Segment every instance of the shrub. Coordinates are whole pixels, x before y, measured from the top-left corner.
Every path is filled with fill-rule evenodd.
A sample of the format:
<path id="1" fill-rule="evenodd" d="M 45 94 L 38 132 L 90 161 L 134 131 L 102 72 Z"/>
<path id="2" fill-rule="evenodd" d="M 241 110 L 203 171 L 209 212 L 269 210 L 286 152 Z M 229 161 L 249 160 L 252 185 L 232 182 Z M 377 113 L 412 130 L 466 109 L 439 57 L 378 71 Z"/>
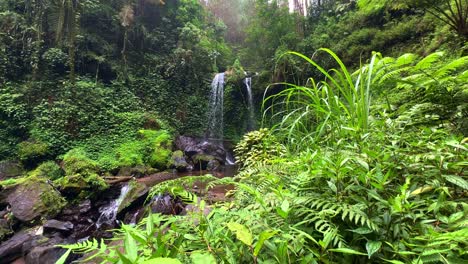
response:
<path id="1" fill-rule="evenodd" d="M 254 165 L 256 163 L 270 163 L 272 158 L 280 156 L 285 153 L 285 149 L 276 139 L 270 132 L 268 129 L 264 128 L 257 131 L 253 131 L 246 134 L 243 139 L 236 146 L 234 151 L 235 151 L 237 162 L 242 166 L 246 166 L 246 167 Z"/>

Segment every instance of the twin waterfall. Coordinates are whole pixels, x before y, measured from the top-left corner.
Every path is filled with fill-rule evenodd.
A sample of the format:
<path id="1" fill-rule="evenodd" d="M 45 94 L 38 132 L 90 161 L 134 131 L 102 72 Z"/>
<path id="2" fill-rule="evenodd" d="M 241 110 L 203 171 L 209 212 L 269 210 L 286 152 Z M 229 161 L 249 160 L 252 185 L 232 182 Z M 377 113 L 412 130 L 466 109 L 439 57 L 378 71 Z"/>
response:
<path id="1" fill-rule="evenodd" d="M 213 80 L 211 86 L 212 87 L 209 102 L 210 106 L 208 118 L 208 122 L 207 139 L 212 140 L 223 140 L 223 130 L 224 126 L 223 121 L 223 114 L 224 110 L 223 106 L 225 77 L 225 73 L 218 73 Z M 255 122 L 253 101 L 252 84 L 252 77 L 246 77 L 243 82 L 245 84 L 247 91 L 247 104 L 248 112 L 247 129 L 250 131 L 255 128 Z"/>

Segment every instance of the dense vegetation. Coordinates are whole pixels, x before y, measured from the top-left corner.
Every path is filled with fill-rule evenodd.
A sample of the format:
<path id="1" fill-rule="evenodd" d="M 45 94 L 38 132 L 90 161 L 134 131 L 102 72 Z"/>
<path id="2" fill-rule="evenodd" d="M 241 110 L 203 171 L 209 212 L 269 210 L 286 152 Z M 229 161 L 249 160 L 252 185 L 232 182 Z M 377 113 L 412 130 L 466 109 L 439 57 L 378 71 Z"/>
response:
<path id="1" fill-rule="evenodd" d="M 149 214 L 136 225 L 123 225 L 113 234 L 118 243 L 95 239 L 62 247 L 68 250 L 58 263 L 64 263 L 73 251 L 106 263 L 463 263 L 468 262 L 468 181 L 466 174 L 468 155 L 468 2 L 464 0 L 429 1 L 349 0 L 308 1 L 307 11 L 295 1 L 296 12 L 290 12 L 286 1 L 248 0 L 140 0 L 136 1 L 50 0 L 18 1 L 4 0 L 0 4 L 0 161 L 18 163 L 20 177 L 0 179 L 0 190 L 33 182 L 50 182 L 64 197 L 41 197 L 45 204 L 54 204 L 50 214 L 57 214 L 66 204 L 100 196 L 109 186 L 103 177 L 129 172 L 146 175 L 169 168 L 174 154 L 174 140 L 178 134 L 203 137 L 207 124 L 209 85 L 215 73 L 226 72 L 228 76 L 224 94 L 225 136 L 237 144 L 234 150 L 240 170 L 236 177 L 219 179 L 210 175 L 166 181 L 153 187 L 147 197 L 168 193 L 193 208 L 185 216 Z M 213 203 L 183 187 L 202 182 L 209 188 L 220 185 L 236 186 L 224 202 Z M 258 130 L 247 133 L 246 93 L 242 82 L 244 71 L 253 78 Z M 0 226 L 0 239 L 10 236 Z"/>

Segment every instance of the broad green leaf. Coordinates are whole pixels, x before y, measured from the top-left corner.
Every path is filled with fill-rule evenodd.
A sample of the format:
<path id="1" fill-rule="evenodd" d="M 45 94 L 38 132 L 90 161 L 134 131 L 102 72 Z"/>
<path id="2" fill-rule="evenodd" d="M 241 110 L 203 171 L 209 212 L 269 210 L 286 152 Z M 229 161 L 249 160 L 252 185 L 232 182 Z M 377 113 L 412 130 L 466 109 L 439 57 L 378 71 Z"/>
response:
<path id="1" fill-rule="evenodd" d="M 231 222 L 227 224 L 228 227 L 232 232 L 236 234 L 237 239 L 238 239 L 245 244 L 252 247 L 253 239 L 251 232 L 248 229 L 248 228 L 241 224 L 233 222 Z"/>
<path id="2" fill-rule="evenodd" d="M 372 230 L 366 227 L 362 227 L 355 229 L 349 231 L 351 231 L 358 234 L 369 234 L 373 232 Z"/>
<path id="3" fill-rule="evenodd" d="M 468 182 L 464 179 L 458 176 L 454 175 L 443 175 L 444 178 L 451 183 L 460 187 L 466 190 L 468 190 Z"/>
<path id="4" fill-rule="evenodd" d="M 289 212 L 289 209 L 290 205 L 288 201 L 286 200 L 284 200 L 281 206 L 281 209 L 285 212 Z"/>
<path id="5" fill-rule="evenodd" d="M 150 213 L 147 219 L 146 228 L 147 236 L 152 236 L 153 234 L 154 226 L 153 217 L 152 213 Z"/>
<path id="6" fill-rule="evenodd" d="M 137 260 L 138 256 L 138 250 L 136 242 L 134 238 L 130 235 L 128 231 L 127 232 L 125 235 L 124 247 L 126 255 L 129 259 L 130 261 L 134 262 Z"/>
<path id="7" fill-rule="evenodd" d="M 366 248 L 368 256 L 369 260 L 370 259 L 372 255 L 378 251 L 381 247 L 382 246 L 382 242 L 380 241 L 368 241 L 366 244 Z"/>
<path id="8" fill-rule="evenodd" d="M 197 240 L 199 239 L 195 236 L 191 234 L 185 234 L 184 237 L 185 238 L 189 240 Z"/>
<path id="9" fill-rule="evenodd" d="M 465 212 L 458 212 L 456 213 L 455 213 L 451 215 L 450 214 L 449 220 L 448 218 L 449 223 L 453 223 L 461 219 L 462 217 L 463 219 L 464 213 Z"/>
<path id="10" fill-rule="evenodd" d="M 214 257 L 214 256 L 209 253 L 203 253 L 197 252 L 190 255 L 193 264 L 215 264 L 217 263 L 215 258 Z"/>
<path id="11" fill-rule="evenodd" d="M 254 256 L 258 256 L 259 253 L 263 246 L 264 242 L 274 236 L 277 232 L 278 231 L 264 231 L 259 235 L 259 239 L 256 244 L 254 250 Z"/>
<path id="12" fill-rule="evenodd" d="M 348 248 L 338 248 L 334 249 L 330 249 L 329 251 L 342 253 L 346 254 L 363 255 L 364 255 L 364 256 L 368 254 L 364 254 L 364 253 Z"/>
<path id="13" fill-rule="evenodd" d="M 138 263 L 139 264 L 182 264 L 178 259 L 170 258 L 155 258 L 153 259 L 148 260 Z"/>
<path id="14" fill-rule="evenodd" d="M 406 264 L 406 263 L 396 260 L 392 260 L 382 259 L 385 261 L 389 263 L 396 264 Z"/>
<path id="15" fill-rule="evenodd" d="M 331 181 L 327 181 L 327 183 L 330 188 L 333 192 L 337 193 L 337 188 L 335 184 Z"/>

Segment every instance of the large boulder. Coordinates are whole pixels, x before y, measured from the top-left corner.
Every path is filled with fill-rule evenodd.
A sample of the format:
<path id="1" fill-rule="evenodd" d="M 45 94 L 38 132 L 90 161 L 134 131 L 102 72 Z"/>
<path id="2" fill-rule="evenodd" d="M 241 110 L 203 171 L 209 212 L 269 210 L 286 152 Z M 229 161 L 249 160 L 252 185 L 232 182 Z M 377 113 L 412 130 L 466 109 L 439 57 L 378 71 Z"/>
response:
<path id="1" fill-rule="evenodd" d="M 187 159 L 193 163 L 195 169 L 206 169 L 209 162 L 214 159 L 218 161 L 220 165 L 226 164 L 227 153 L 222 143 L 210 141 L 202 139 L 198 139 L 185 136 L 179 136 L 175 142 L 175 146 L 177 150 L 183 151 Z"/>
<path id="2" fill-rule="evenodd" d="M 13 191 L 8 195 L 7 200 L 11 207 L 11 211 L 16 218 L 23 222 L 29 222 L 41 216 L 48 217 L 53 217 L 57 215 L 65 205 L 66 203 L 65 199 L 61 196 L 59 192 L 52 187 L 46 180 L 36 179 L 27 179 L 27 180 L 15 187 Z"/>
<path id="3" fill-rule="evenodd" d="M 129 185 L 129 189 L 125 196 L 122 199 L 118 207 L 117 212 L 118 214 L 130 207 L 136 202 L 139 200 L 143 203 L 149 190 L 147 186 L 142 183 L 135 181 L 131 181 L 127 184 Z"/>
<path id="4" fill-rule="evenodd" d="M 20 176 L 23 174 L 23 169 L 22 165 L 18 162 L 14 161 L 0 161 L 0 180 L 3 180 Z"/>
<path id="5" fill-rule="evenodd" d="M 217 159 L 214 156 L 205 154 L 197 154 L 192 157 L 192 160 L 194 164 L 194 168 L 198 170 L 206 170 L 208 166 L 208 164 L 212 163 L 212 162 Z"/>
<path id="6" fill-rule="evenodd" d="M 22 256 L 23 256 L 23 245 L 27 245 L 29 241 L 33 239 L 39 229 L 37 228 L 24 231 L 20 232 L 16 234 L 11 238 L 5 242 L 0 244 L 0 263 L 9 263 Z"/>
<path id="7" fill-rule="evenodd" d="M 199 141 L 199 140 L 196 139 L 191 137 L 185 136 L 180 136 L 176 138 L 175 145 L 177 150 L 179 150 L 183 151 L 186 155 L 190 157 L 191 156 L 201 152 L 201 150 L 198 145 Z"/>
<path id="8" fill-rule="evenodd" d="M 193 166 L 187 162 L 186 157 L 185 159 L 184 153 L 180 150 L 176 150 L 178 151 L 173 152 L 170 162 L 169 168 L 170 167 L 171 169 L 175 169 L 179 172 L 184 172 L 189 171 L 193 169 Z"/>

